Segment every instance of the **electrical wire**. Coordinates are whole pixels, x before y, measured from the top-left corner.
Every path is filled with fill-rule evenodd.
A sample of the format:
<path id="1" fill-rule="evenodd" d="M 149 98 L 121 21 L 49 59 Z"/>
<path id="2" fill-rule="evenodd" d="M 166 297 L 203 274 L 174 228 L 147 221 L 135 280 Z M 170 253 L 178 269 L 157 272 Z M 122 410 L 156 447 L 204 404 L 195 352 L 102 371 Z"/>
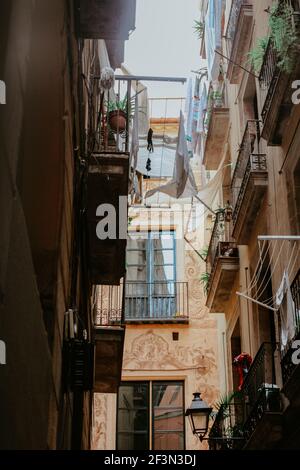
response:
<path id="1" fill-rule="evenodd" d="M 263 241 L 263 246 L 262 248 L 259 241 L 259 258 L 256 266 L 251 280 L 247 290 L 248 293 L 257 285 L 264 263 L 268 254 L 268 250 L 266 248 L 267 241 Z M 262 253 L 264 253 L 264 257 L 262 259 Z"/>
<path id="2" fill-rule="evenodd" d="M 281 255 L 284 245 L 284 240 L 279 250 L 277 258 L 273 266 L 273 268 L 271 267 L 271 269 L 270 275 L 268 279 L 266 280 L 268 281 L 272 279 L 275 272 L 278 264 L 279 264 L 281 259 Z M 257 299 L 261 298 L 261 295 L 265 292 L 266 288 L 267 290 L 268 282 L 265 282 L 264 287 L 264 289 L 263 286 L 263 281 L 262 281 L 257 291 Z M 267 269 L 264 276 L 264 280 L 268 273 L 268 271 Z M 272 259 L 270 259 L 270 261 L 269 266 L 271 266 Z M 263 287 L 263 290 L 260 289 L 262 289 Z"/>

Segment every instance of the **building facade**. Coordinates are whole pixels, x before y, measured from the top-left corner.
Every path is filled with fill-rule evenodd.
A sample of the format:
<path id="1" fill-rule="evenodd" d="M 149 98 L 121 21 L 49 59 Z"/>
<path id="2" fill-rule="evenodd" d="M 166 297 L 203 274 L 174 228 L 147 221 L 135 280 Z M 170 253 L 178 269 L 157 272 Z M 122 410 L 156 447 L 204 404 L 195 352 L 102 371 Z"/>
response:
<path id="1" fill-rule="evenodd" d="M 0 412 L 1 416 L 0 445 L 1 449 L 89 449 L 91 440 L 93 375 L 95 369 L 94 344 L 103 341 L 95 338 L 92 310 L 92 292 L 95 273 L 91 259 L 91 248 L 87 242 L 88 226 L 86 215 L 88 211 L 86 194 L 93 193 L 92 182 L 87 185 L 89 171 L 94 118 L 100 108 L 94 111 L 100 95 L 100 88 L 95 86 L 94 78 L 110 59 L 112 68 L 119 66 L 123 60 L 124 44 L 130 30 L 134 29 L 135 13 L 135 1 L 126 2 L 126 8 L 117 2 L 78 1 L 24 2 L 16 0 L 1 2 L 1 33 L 0 68 L 1 82 L 6 84 L 6 99 L 1 101 L 1 183 L 0 211 L 1 215 L 0 243 L 1 247 L 0 268 L 0 329 L 1 345 L 5 345 L 5 360 L 0 362 Z M 103 195 L 97 194 L 99 205 L 103 200 Z M 120 13 L 117 19 L 113 8 L 117 8 Z M 106 281 L 110 282 L 110 273 L 106 271 Z M 120 270 L 125 269 L 125 264 L 120 261 Z M 98 168 L 104 163 L 98 160 Z"/>
<path id="2" fill-rule="evenodd" d="M 194 392 L 201 391 L 208 402 L 214 404 L 226 389 L 224 369 L 225 345 L 224 341 L 225 329 L 224 315 L 210 315 L 205 305 L 205 294 L 200 282 L 201 273 L 205 270 L 205 264 L 199 255 L 204 243 L 204 235 L 202 215 L 196 218 L 198 222 L 187 229 L 193 215 L 195 207 L 190 198 L 179 200 L 171 199 L 162 194 L 147 201 L 144 196 L 140 204 L 130 206 L 127 249 L 125 302 L 125 323 L 126 327 L 121 382 L 117 396 L 109 393 L 95 393 L 94 398 L 94 416 L 93 449 L 142 450 L 179 450 L 201 448 L 200 440 L 192 434 L 185 412 L 191 401 Z M 171 136 L 178 136 L 178 119 L 172 118 L 160 119 L 152 118 L 150 124 L 155 138 L 164 132 Z M 146 191 L 159 186 L 171 178 L 164 177 L 164 168 L 160 177 L 148 177 L 145 169 L 141 184 L 143 197 Z M 154 144 L 154 153 L 148 153 L 151 161 L 160 158 L 162 150 Z M 200 167 L 195 161 L 193 167 L 196 178 L 200 179 Z M 98 300 L 100 316 L 106 306 L 99 295 Z"/>
<path id="3" fill-rule="evenodd" d="M 300 105 L 295 92 L 299 86 L 299 7 L 298 1 L 234 1 L 202 2 L 202 18 L 204 29 L 201 45 L 202 54 L 207 58 L 209 87 L 208 102 L 204 117 L 207 121 L 203 158 L 204 169 L 210 174 L 222 166 L 223 180 L 215 205 L 216 215 L 205 222 L 212 230 L 208 245 L 207 271 L 209 278 L 207 289 L 207 305 L 211 312 L 223 312 L 226 318 L 227 370 L 228 398 L 219 411 L 211 430 L 211 448 L 224 449 L 233 447 L 250 449 L 299 448 L 300 438 L 296 417 L 299 412 L 299 364 L 293 358 L 299 333 L 299 134 Z M 291 30 L 291 38 L 286 34 Z"/>

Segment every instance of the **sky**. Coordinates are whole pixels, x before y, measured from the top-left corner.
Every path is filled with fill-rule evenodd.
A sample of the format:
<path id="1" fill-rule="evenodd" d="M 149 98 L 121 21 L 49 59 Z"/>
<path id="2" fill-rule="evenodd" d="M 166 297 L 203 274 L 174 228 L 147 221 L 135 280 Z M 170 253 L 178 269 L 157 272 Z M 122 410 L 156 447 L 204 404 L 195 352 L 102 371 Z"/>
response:
<path id="1" fill-rule="evenodd" d="M 201 43 L 193 29 L 194 20 L 199 19 L 199 0 L 137 0 L 136 23 L 136 29 L 125 44 L 125 59 L 124 63 L 129 70 L 131 74 L 138 75 L 184 77 L 188 78 L 192 75 L 191 70 L 198 70 L 201 66 L 201 61 L 199 53 Z M 150 97 L 186 97 L 186 85 L 158 82 L 146 82 Z M 180 107 L 180 101 L 167 103 L 167 110 L 165 101 L 161 102 L 154 101 L 152 105 L 152 117 L 174 116 L 179 115 Z"/>

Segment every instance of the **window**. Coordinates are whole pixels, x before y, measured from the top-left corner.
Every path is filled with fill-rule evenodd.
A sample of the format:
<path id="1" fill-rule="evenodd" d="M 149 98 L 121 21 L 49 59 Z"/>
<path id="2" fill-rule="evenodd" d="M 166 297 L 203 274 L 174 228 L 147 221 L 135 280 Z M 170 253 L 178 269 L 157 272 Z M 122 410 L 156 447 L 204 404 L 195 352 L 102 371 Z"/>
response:
<path id="1" fill-rule="evenodd" d="M 119 388 L 118 401 L 117 430 L 117 450 L 182 450 L 185 448 L 184 437 L 184 411 L 183 382 L 167 381 L 168 382 L 156 381 L 151 382 L 130 382 L 122 383 Z"/>
<path id="2" fill-rule="evenodd" d="M 174 317 L 176 310 L 176 273 L 175 250 L 175 241 L 174 232 L 158 231 L 151 232 L 143 232 L 131 234 L 127 246 L 126 313 L 126 319 L 141 319 L 164 318 Z"/>
<path id="3" fill-rule="evenodd" d="M 127 246 L 127 280 L 135 282 L 137 281 L 146 282 L 174 282 L 176 277 L 175 262 L 175 245 L 174 232 L 168 232 L 164 231 L 160 232 L 157 231 L 153 232 L 137 232 L 130 235 Z"/>

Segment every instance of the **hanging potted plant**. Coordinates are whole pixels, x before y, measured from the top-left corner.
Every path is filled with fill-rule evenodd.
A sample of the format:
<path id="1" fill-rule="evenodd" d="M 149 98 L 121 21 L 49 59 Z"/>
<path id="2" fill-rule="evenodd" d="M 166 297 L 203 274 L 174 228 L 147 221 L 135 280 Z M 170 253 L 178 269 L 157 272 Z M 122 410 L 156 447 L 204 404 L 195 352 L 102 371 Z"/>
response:
<path id="1" fill-rule="evenodd" d="M 111 129 L 115 132 L 121 132 L 125 131 L 126 127 L 127 115 L 127 96 L 122 100 L 114 102 L 109 101 L 107 106 L 108 122 Z"/>

